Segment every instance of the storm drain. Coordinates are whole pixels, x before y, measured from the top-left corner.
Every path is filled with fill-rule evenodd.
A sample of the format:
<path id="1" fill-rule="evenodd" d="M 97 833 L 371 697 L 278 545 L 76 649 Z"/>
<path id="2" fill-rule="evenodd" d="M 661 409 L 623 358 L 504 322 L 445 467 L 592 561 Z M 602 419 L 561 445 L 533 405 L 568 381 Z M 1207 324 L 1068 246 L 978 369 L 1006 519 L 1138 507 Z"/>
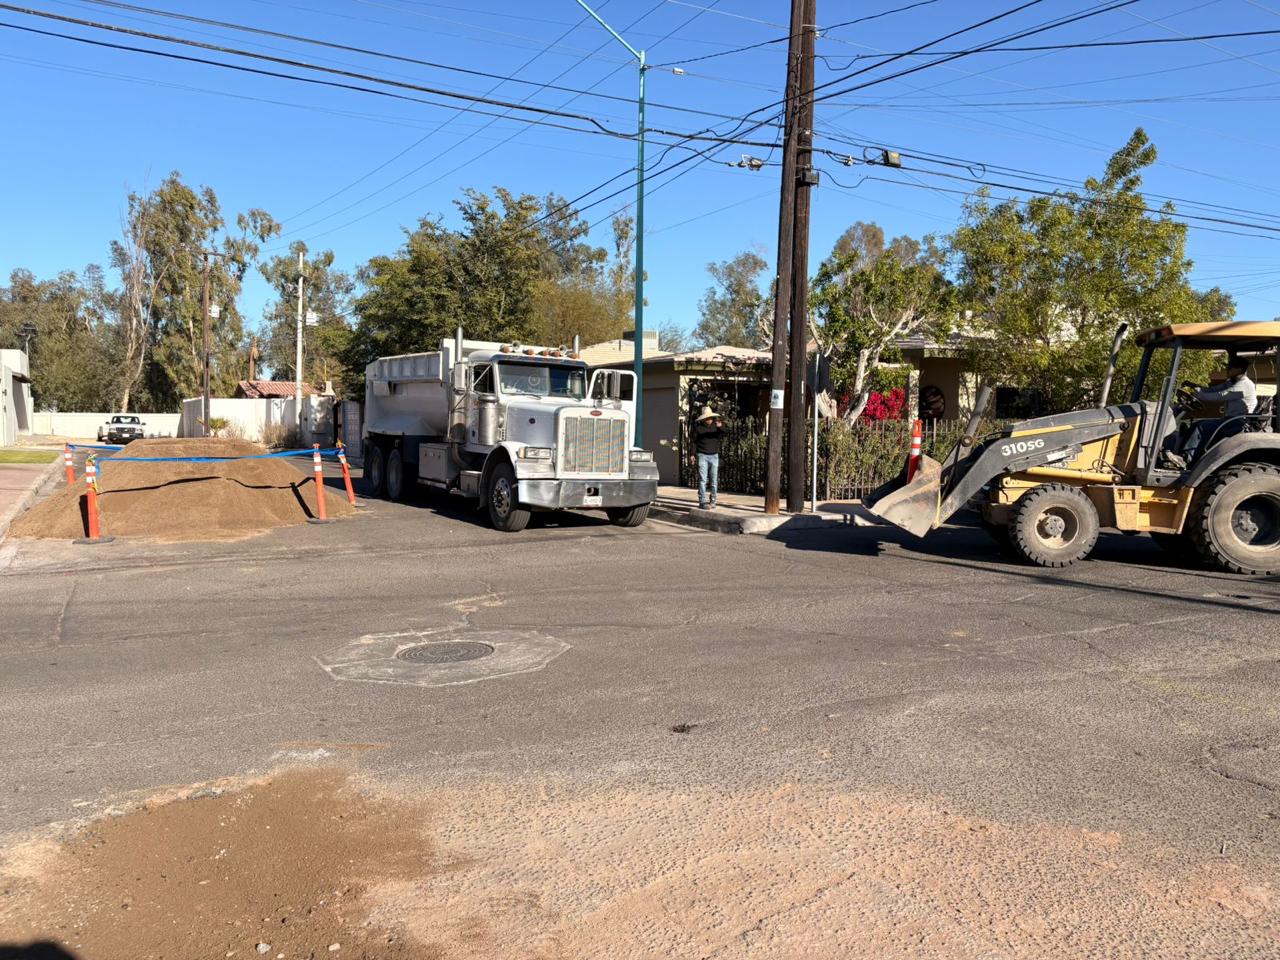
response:
<path id="1" fill-rule="evenodd" d="M 442 641 L 411 646 L 399 651 L 395 656 L 399 660 L 419 664 L 436 664 L 455 663 L 480 659 L 488 656 L 494 653 L 495 648 L 487 643 L 467 641 Z"/>

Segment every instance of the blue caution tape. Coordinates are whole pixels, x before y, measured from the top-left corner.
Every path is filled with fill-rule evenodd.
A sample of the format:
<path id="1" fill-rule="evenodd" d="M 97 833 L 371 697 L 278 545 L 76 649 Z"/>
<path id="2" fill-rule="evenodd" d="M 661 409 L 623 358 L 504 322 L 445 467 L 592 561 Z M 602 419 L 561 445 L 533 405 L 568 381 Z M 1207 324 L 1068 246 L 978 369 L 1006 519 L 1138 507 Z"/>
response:
<path id="1" fill-rule="evenodd" d="M 307 456 L 313 456 L 317 451 L 313 449 L 282 451 L 266 454 L 231 457 L 123 457 L 115 456 L 98 460 L 97 464 L 100 474 L 104 463 L 139 462 L 177 462 L 200 463 L 222 463 L 247 460 Z M 336 457 L 338 450 L 334 448 L 323 448 L 318 451 L 322 457 L 327 456 Z M 123 449 L 121 446 L 113 449 Z"/>
<path id="2" fill-rule="evenodd" d="M 124 445 L 86 444 L 67 444 L 72 449 L 81 449 L 118 450 L 124 449 Z"/>

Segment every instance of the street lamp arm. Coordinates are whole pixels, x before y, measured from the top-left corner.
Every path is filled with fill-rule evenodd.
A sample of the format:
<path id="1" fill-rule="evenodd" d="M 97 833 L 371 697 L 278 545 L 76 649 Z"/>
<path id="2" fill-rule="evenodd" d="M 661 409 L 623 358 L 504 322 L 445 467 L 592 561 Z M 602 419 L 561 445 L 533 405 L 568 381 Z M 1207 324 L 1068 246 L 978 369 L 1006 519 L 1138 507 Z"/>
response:
<path id="1" fill-rule="evenodd" d="M 645 61 L 645 55 L 642 51 L 638 51 L 630 44 L 604 20 L 583 0 L 576 0 L 579 6 L 583 9 L 617 40 L 643 65 Z"/>

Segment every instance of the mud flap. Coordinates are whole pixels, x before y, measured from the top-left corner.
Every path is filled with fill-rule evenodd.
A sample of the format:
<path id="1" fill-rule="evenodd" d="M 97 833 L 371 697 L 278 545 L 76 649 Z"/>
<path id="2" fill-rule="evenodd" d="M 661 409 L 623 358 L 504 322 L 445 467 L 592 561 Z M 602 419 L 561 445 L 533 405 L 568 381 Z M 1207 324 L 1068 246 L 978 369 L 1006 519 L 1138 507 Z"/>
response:
<path id="1" fill-rule="evenodd" d="M 910 483 L 897 480 L 878 489 L 864 502 L 864 506 L 873 514 L 919 537 L 923 536 L 934 527 L 939 509 L 942 473 L 942 467 L 937 461 L 927 456 L 922 456 L 916 475 Z"/>

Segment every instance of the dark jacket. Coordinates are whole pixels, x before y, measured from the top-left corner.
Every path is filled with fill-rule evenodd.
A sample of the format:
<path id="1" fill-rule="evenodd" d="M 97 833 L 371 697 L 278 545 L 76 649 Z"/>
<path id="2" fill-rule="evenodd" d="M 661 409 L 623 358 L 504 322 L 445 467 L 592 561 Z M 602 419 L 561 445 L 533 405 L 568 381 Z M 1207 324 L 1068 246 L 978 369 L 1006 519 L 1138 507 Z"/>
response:
<path id="1" fill-rule="evenodd" d="M 694 444 L 696 452 L 700 454 L 719 454 L 724 431 L 722 427 L 717 425 L 717 421 L 708 420 L 698 422 L 694 428 Z"/>

